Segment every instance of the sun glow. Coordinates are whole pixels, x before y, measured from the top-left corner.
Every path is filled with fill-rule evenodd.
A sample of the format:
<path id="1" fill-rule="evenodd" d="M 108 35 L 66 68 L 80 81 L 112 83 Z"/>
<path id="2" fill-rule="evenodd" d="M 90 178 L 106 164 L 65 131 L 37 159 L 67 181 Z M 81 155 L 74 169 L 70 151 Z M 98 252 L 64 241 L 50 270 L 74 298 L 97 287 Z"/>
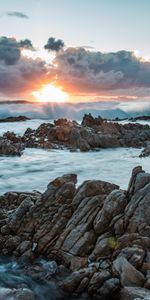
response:
<path id="1" fill-rule="evenodd" d="M 40 90 L 32 92 L 32 94 L 37 101 L 42 102 L 66 102 L 69 98 L 68 94 L 64 92 L 63 92 L 61 87 L 57 87 L 53 85 L 49 84 L 45 85 L 40 89 Z"/>

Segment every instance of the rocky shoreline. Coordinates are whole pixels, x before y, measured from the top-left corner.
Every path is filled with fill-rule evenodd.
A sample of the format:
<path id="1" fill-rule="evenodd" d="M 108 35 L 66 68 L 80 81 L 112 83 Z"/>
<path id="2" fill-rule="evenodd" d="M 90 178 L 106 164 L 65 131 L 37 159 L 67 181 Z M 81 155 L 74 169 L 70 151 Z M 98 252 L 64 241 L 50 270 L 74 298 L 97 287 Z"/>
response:
<path id="1" fill-rule="evenodd" d="M 58 267 L 56 272 L 52 276 L 44 273 L 42 267 L 30 267 L 29 272 L 34 278 L 35 274 L 40 275 L 40 280 L 52 280 L 55 284 L 59 295 L 51 299 L 72 299 L 97 299 L 101 300 L 110 299 L 130 300 L 141 299 L 150 299 L 150 202 L 150 174 L 144 172 L 140 166 L 133 169 L 127 192 L 121 189 L 117 185 L 99 180 L 84 181 L 77 189 L 76 186 L 77 178 L 75 174 L 70 174 L 60 177 L 49 183 L 46 191 L 42 194 L 36 191 L 29 193 L 25 193 L 9 192 L 0 197 L 1 208 L 0 215 L 0 251 L 3 256 L 11 257 L 19 262 L 32 262 L 41 257 L 48 260 L 52 260 L 56 262 Z M 28 291 L 31 297 L 15 296 L 11 299 L 31 300 L 36 299 L 33 291 Z M 0 289 L 0 293 L 5 292 L 4 287 Z M 23 286 L 17 286 L 18 290 Z M 27 289 L 27 285 L 23 287 Z M 4 299 L 10 299 L 6 297 Z"/>
<path id="2" fill-rule="evenodd" d="M 135 124 L 131 123 L 122 125 L 118 123 L 109 122 L 101 118 L 102 117 L 95 118 L 90 114 L 84 116 L 81 124 L 79 124 L 75 121 L 70 121 L 66 119 L 59 119 L 54 121 L 54 124 L 48 123 L 43 123 L 35 130 L 28 128 L 22 137 L 18 137 L 13 133 L 8 132 L 4 136 L 0 138 L 0 154 L 13 155 L 21 155 L 23 149 L 27 147 L 31 147 L 49 149 L 62 149 L 66 148 L 72 151 L 80 150 L 81 151 L 90 151 L 105 148 L 128 147 L 142 148 L 147 146 L 148 142 L 150 142 L 150 126 L 148 125 Z M 6 149 L 11 146 L 12 150 Z"/>

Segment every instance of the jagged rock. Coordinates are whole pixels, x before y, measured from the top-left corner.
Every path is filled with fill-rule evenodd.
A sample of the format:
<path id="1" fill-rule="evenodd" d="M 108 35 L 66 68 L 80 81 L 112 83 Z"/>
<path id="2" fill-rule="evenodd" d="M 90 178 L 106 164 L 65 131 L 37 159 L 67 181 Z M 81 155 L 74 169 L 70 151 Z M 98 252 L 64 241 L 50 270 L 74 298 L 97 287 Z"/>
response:
<path id="1" fill-rule="evenodd" d="M 57 278 L 57 283 L 60 288 L 67 293 L 83 296 L 87 299 L 91 296 L 103 300 L 114 295 L 120 299 L 133 299 L 136 297 L 142 297 L 139 291 L 148 293 L 150 273 L 150 203 L 150 175 L 144 172 L 141 167 L 136 167 L 133 171 L 127 192 L 120 190 L 118 186 L 110 183 L 98 180 L 87 180 L 76 189 L 77 178 L 75 174 L 70 174 L 59 177 L 48 184 L 47 189 L 43 194 L 37 192 L 29 193 L 7 193 L 0 197 L 0 204 L 1 208 L 0 215 L 0 253 L 6 255 L 12 255 L 18 257 L 23 261 L 41 256 L 45 256 L 49 259 L 56 260 L 58 264 L 65 265 L 62 268 L 56 267 L 56 274 L 49 271 L 48 277 L 56 276 L 57 272 L 61 269 L 61 273 Z M 138 292 L 136 292 L 134 285 L 138 287 Z M 35 279 L 40 275 L 34 274 Z M 131 289 L 126 288 L 131 285 Z"/>
<path id="2" fill-rule="evenodd" d="M 123 212 L 125 207 L 127 203 L 127 201 L 125 193 L 123 191 L 117 190 L 114 189 L 108 196 L 106 199 L 102 208 L 97 215 L 94 221 L 94 227 L 95 231 L 99 234 L 102 234 L 108 228 L 111 221 L 116 215 L 118 215 Z"/>
<path id="3" fill-rule="evenodd" d="M 98 148 L 127 147 L 144 147 L 146 143 L 150 140 L 150 128 L 148 125 L 132 124 L 126 124 L 124 125 L 107 121 L 101 118 L 102 117 L 95 118 L 90 114 L 84 116 L 81 125 L 74 121 L 70 121 L 66 119 L 59 119 L 54 121 L 54 125 L 49 123 L 43 124 L 39 126 L 36 130 L 27 129 L 23 137 L 23 141 L 24 141 L 27 147 L 37 147 L 50 149 L 53 148 L 62 148 L 66 147 L 72 150 L 78 149 L 82 151 L 86 151 L 93 150 Z"/>
<path id="4" fill-rule="evenodd" d="M 81 124 L 84 126 L 86 126 L 90 127 L 97 126 L 101 125 L 103 123 L 104 119 L 99 116 L 98 118 L 94 118 L 89 112 L 89 114 L 85 114 L 84 116 Z"/>
<path id="5" fill-rule="evenodd" d="M 25 148 L 25 146 L 23 142 L 22 141 L 21 137 L 16 136 L 13 132 L 7 132 L 1 137 L 0 138 L 0 155 L 20 156 L 21 156 L 23 151 Z"/>

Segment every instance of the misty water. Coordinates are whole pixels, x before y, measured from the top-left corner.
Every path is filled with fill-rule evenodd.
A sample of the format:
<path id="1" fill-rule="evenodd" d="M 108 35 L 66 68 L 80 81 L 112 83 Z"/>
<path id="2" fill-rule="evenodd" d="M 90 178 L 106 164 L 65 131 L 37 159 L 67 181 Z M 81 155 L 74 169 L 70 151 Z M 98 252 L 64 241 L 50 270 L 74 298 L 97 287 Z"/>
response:
<path id="1" fill-rule="evenodd" d="M 148 171 L 150 164 L 150 157 L 141 159 L 138 156 L 141 150 L 139 149 L 128 148 L 108 149 L 103 149 L 99 151 L 83 153 L 81 152 L 71 152 L 67 150 L 46 150 L 27 148 L 21 157 L 5 157 L 7 156 L 0 157 L 0 195 L 8 191 L 28 191 L 37 190 L 44 191 L 49 182 L 57 177 L 67 173 L 76 173 L 78 176 L 78 184 L 88 179 L 99 179 L 111 182 L 120 185 L 121 188 L 127 188 L 130 175 L 133 167 L 139 165 L 143 166 L 144 170 Z"/>
<path id="2" fill-rule="evenodd" d="M 8 292 L 7 299 L 12 300 L 14 299 L 13 295 L 15 290 L 20 290 L 22 296 L 23 290 L 28 292 L 28 293 L 32 291 L 35 297 L 35 300 L 54 300 L 59 299 L 59 300 L 63 299 L 69 300 L 65 294 L 65 298 L 61 291 L 59 291 L 55 281 L 54 277 L 56 277 L 59 269 L 55 261 L 48 261 L 42 258 L 35 260 L 32 264 L 25 262 L 18 262 L 7 257 L 0 257 L 0 300 L 6 300 L 6 295 Z M 22 299 L 22 297 L 18 295 L 17 299 Z M 27 299 L 33 299 L 32 297 L 27 296 Z M 26 299 L 26 296 L 24 295 L 23 299 Z"/>
<path id="3" fill-rule="evenodd" d="M 141 159 L 139 156 L 141 149 L 128 148 L 106 149 L 102 149 L 98 151 L 83 153 L 78 151 L 76 152 L 71 152 L 67 150 L 48 150 L 28 148 L 26 149 L 21 157 L 16 157 L 0 156 L 0 195 L 9 191 L 30 191 L 35 190 L 44 191 L 50 181 L 57 177 L 67 173 L 76 173 L 78 176 L 78 185 L 88 179 L 98 179 L 108 181 L 119 185 L 122 188 L 126 190 L 133 167 L 141 165 L 145 171 L 149 171 L 150 161 L 150 157 Z M 9 259 L 0 258 L 0 286 L 6 288 L 11 288 L 26 287 L 32 290 L 36 296 L 36 300 L 42 300 L 46 299 L 53 300 L 57 298 L 58 292 L 53 281 L 51 280 L 44 282 L 32 278 L 31 273 L 27 274 L 24 270 L 34 268 L 34 265 L 30 266 L 23 266 Z M 38 127 L 41 123 L 50 121 L 36 120 L 31 120 L 26 122 L 10 123 L 0 123 L 0 135 L 9 130 L 21 135 L 29 127 L 34 129 Z M 50 262 L 45 262 L 43 265 L 43 260 L 39 260 L 38 265 L 40 265 L 44 273 L 44 268 L 48 268 Z"/>

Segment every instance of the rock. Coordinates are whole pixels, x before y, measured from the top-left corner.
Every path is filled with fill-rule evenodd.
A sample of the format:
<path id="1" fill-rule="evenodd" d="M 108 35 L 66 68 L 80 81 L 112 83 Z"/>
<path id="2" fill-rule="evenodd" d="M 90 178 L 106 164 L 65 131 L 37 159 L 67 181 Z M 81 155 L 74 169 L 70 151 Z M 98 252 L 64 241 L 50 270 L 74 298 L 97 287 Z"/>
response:
<path id="1" fill-rule="evenodd" d="M 129 120 L 133 121 L 133 122 L 141 120 L 144 121 L 150 121 L 150 116 L 137 116 L 139 117 L 130 118 Z"/>
<path id="2" fill-rule="evenodd" d="M 123 191 L 118 190 L 114 189 L 107 197 L 102 208 L 97 215 L 94 221 L 94 230 L 99 234 L 103 233 L 108 227 L 111 222 L 112 218 L 113 218 L 117 215 L 123 212 L 127 202 L 126 196 Z"/>
<path id="3" fill-rule="evenodd" d="M 129 299 L 139 298 L 144 299 L 144 296 L 149 296 L 150 280 L 150 208 L 150 174 L 144 172 L 141 167 L 136 167 L 133 171 L 127 191 L 120 190 L 118 186 L 110 183 L 99 180 L 87 180 L 76 189 L 77 177 L 75 174 L 67 174 L 57 178 L 49 183 L 46 190 L 43 194 L 36 192 L 31 193 L 9 192 L 0 197 L 0 228 L 1 232 L 0 237 L 0 252 L 4 255 L 10 255 L 19 258 L 26 267 L 33 278 L 37 280 L 54 280 L 57 288 L 71 297 L 75 295 L 87 300 L 90 296 L 103 300 L 112 298 L 117 299 Z M 34 259 L 39 257 L 43 258 L 42 262 L 34 267 L 34 271 L 31 271 L 31 263 Z M 26 260 L 30 261 L 30 265 L 27 267 Z"/>
<path id="4" fill-rule="evenodd" d="M 149 217 L 150 211 L 149 207 L 150 203 L 150 178 L 149 174 L 148 174 L 141 172 L 136 175 L 135 182 L 133 185 L 133 196 L 132 196 L 130 201 L 125 210 L 125 215 L 124 222 L 129 225 L 126 226 L 128 226 L 127 231 L 131 233 L 133 233 L 137 232 L 142 236 L 146 236 L 150 239 L 150 226 Z"/>
<path id="5" fill-rule="evenodd" d="M 72 293 L 76 290 L 77 290 L 78 286 L 79 288 L 81 283 L 84 279 L 84 278 L 88 278 L 93 275 L 93 271 L 88 269 L 81 269 L 81 271 L 78 271 L 74 272 L 63 281 L 60 285 L 60 286 L 63 290 L 67 292 Z M 87 283 L 87 280 L 86 281 Z"/>
<path id="6" fill-rule="evenodd" d="M 110 272 L 106 270 L 102 270 L 104 271 L 95 272 L 90 281 L 88 289 L 89 294 L 91 294 L 91 295 L 97 291 L 103 284 L 106 280 L 108 280 L 111 276 Z"/>
<path id="7" fill-rule="evenodd" d="M 146 299 L 148 300 L 150 297 L 150 291 L 146 289 L 137 287 L 124 287 L 119 294 L 118 299 L 123 300 L 135 300 L 140 299 L 138 300 L 142 299 L 146 300 Z"/>
<path id="8" fill-rule="evenodd" d="M 144 284 L 145 279 L 144 278 L 143 274 L 134 268 L 124 257 L 120 256 L 113 262 L 113 269 L 115 273 L 120 275 L 121 282 L 122 286 L 135 286 L 142 287 Z"/>
<path id="9" fill-rule="evenodd" d="M 76 271 L 87 266 L 87 258 L 85 257 L 76 257 L 78 256 L 74 257 L 71 258 L 71 262 L 70 267 L 71 271 Z"/>
<path id="10" fill-rule="evenodd" d="M 8 300 L 35 300 L 35 298 L 31 290 L 25 288 L 17 289 L 13 289 L 5 288 L 1 287 L 0 290 L 0 300 L 5 300 L 3 299 Z"/>
<path id="11" fill-rule="evenodd" d="M 99 260 L 98 261 L 103 258 L 107 259 L 106 258 L 108 257 L 109 259 L 111 256 L 112 251 L 111 244 L 111 235 L 108 235 L 106 238 L 104 235 L 104 238 L 100 237 L 98 238 L 95 246 L 93 251 L 92 252 L 89 257 L 90 261 L 95 261 Z"/>
<path id="12" fill-rule="evenodd" d="M 27 129 L 22 139 L 26 146 L 27 147 L 36 147 L 50 149 L 63 149 L 64 147 L 73 150 L 79 149 L 81 151 L 86 151 L 104 148 L 121 147 L 145 147 L 145 145 L 150 139 L 150 127 L 147 125 L 133 124 L 120 124 L 106 121 L 100 117 L 95 118 L 90 114 L 84 116 L 81 125 L 75 121 L 71 121 L 66 119 L 59 119 L 54 121 L 54 125 L 49 123 L 44 123 L 39 126 L 36 130 Z"/>
<path id="13" fill-rule="evenodd" d="M 103 119 L 99 116 L 98 118 L 94 118 L 89 112 L 89 114 L 85 114 L 84 116 L 81 124 L 84 126 L 92 127 L 94 126 L 98 126 L 102 124 L 104 120 L 105 119 Z"/>
<path id="14" fill-rule="evenodd" d="M 141 157 L 146 157 L 150 156 L 150 142 L 147 142 L 147 144 L 145 148 L 144 148 L 139 156 L 139 157 L 143 158 Z"/>
<path id="15" fill-rule="evenodd" d="M 101 299 L 107 299 L 108 296 L 109 298 L 110 294 L 112 298 L 113 297 L 115 293 L 119 290 L 120 286 L 120 282 L 118 278 L 111 278 L 107 280 L 106 280 L 101 288 L 98 289 L 98 294 L 100 295 Z"/>
<path id="16" fill-rule="evenodd" d="M 142 266 L 142 262 L 143 262 L 145 256 L 145 252 L 143 248 L 139 246 L 135 245 L 132 246 L 134 247 L 127 247 L 123 248 L 121 252 L 121 256 L 124 256 L 132 265 L 138 269 L 139 268 Z"/>
<path id="17" fill-rule="evenodd" d="M 0 123 L 9 122 L 17 122 L 30 120 L 31 119 L 25 116 L 18 116 L 16 117 L 9 117 L 0 119 Z"/>
<path id="18" fill-rule="evenodd" d="M 25 146 L 23 142 L 22 141 L 21 137 L 16 136 L 13 132 L 7 132 L 1 137 L 0 138 L 0 155 L 20 156 L 21 156 L 23 151 L 25 148 Z"/>

